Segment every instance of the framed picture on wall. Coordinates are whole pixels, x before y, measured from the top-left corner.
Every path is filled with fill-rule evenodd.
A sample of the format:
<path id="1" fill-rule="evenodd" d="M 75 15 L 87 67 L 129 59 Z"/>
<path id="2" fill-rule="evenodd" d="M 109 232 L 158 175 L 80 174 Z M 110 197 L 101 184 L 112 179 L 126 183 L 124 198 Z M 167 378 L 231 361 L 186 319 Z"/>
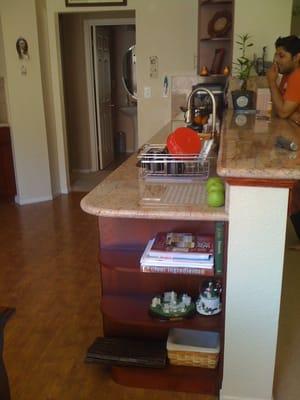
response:
<path id="1" fill-rule="evenodd" d="M 127 0 L 65 0 L 65 3 L 67 7 L 86 6 L 123 6 L 127 5 Z"/>

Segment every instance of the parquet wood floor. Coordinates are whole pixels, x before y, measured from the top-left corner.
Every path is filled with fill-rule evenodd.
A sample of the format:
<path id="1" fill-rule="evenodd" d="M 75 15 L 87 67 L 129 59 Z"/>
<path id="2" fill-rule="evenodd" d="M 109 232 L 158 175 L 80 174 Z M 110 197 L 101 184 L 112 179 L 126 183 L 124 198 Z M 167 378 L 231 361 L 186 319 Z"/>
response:
<path id="1" fill-rule="evenodd" d="M 97 222 L 95 217 L 85 214 L 80 208 L 79 203 L 83 194 L 79 192 L 60 196 L 53 201 L 19 207 L 11 204 L 0 204 L 0 304 L 16 307 L 16 313 L 8 323 L 5 330 L 5 346 L 4 357 L 10 380 L 12 400 L 95 400 L 99 399 L 134 400 L 148 399 L 155 400 L 215 400 L 211 397 L 190 394 L 129 388 L 121 386 L 112 381 L 108 368 L 100 365 L 83 363 L 86 350 L 96 336 L 101 335 L 101 318 L 99 302 L 100 281 L 97 260 Z"/>

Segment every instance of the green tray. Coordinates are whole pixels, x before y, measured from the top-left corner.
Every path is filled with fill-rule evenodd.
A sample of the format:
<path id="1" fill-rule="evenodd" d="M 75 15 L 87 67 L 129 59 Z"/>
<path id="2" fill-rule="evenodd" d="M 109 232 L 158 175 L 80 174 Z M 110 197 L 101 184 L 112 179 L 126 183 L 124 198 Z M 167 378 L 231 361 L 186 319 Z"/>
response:
<path id="1" fill-rule="evenodd" d="M 186 308 L 184 312 L 180 311 L 176 311 L 167 313 L 163 310 L 163 305 L 169 303 L 163 303 L 162 299 L 162 295 L 161 298 L 162 304 L 155 306 L 157 307 L 152 307 L 150 304 L 149 312 L 151 316 L 157 318 L 161 320 L 176 321 L 181 320 L 186 318 L 190 318 L 194 316 L 196 312 L 196 306 L 194 302 L 193 302 L 188 306 Z M 181 296 L 179 296 L 178 301 L 175 303 L 179 304 L 181 300 Z"/>

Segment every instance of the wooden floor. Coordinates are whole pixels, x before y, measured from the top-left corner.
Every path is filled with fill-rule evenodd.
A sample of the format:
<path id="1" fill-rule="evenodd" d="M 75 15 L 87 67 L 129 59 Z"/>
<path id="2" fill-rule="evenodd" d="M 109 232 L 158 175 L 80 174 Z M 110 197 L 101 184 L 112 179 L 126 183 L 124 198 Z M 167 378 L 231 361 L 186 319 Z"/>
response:
<path id="1" fill-rule="evenodd" d="M 162 400 L 213 400 L 212 397 L 189 394 L 129 388 L 118 385 L 111 380 L 108 369 L 99 365 L 84 363 L 86 350 L 96 336 L 101 335 L 101 316 L 99 306 L 99 272 L 97 262 L 97 233 L 96 218 L 85 214 L 80 208 L 79 203 L 83 193 L 59 196 L 54 201 L 22 206 L 0 204 L 0 305 L 16 306 L 17 312 L 7 324 L 5 332 L 5 361 L 10 380 L 12 400 L 94 400 L 98 399 L 135 400 L 141 399 Z"/>

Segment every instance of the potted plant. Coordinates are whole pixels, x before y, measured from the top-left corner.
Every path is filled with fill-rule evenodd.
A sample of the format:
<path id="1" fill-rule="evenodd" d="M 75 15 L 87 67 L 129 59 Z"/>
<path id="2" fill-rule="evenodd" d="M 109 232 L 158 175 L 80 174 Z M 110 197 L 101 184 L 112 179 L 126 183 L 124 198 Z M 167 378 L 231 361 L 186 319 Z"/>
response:
<path id="1" fill-rule="evenodd" d="M 248 57 L 246 53 L 248 48 L 253 46 L 253 44 L 250 40 L 250 34 L 241 34 L 243 35 L 238 35 L 239 39 L 235 42 L 239 45 L 239 49 L 241 52 L 241 56 L 238 57 L 236 62 L 233 62 L 236 76 L 239 80 L 241 84 L 240 89 L 232 91 L 232 95 L 233 105 L 234 109 L 239 110 L 248 110 L 254 108 L 254 97 L 255 93 L 253 91 L 247 90 L 247 82 L 254 64 L 254 61 Z"/>

